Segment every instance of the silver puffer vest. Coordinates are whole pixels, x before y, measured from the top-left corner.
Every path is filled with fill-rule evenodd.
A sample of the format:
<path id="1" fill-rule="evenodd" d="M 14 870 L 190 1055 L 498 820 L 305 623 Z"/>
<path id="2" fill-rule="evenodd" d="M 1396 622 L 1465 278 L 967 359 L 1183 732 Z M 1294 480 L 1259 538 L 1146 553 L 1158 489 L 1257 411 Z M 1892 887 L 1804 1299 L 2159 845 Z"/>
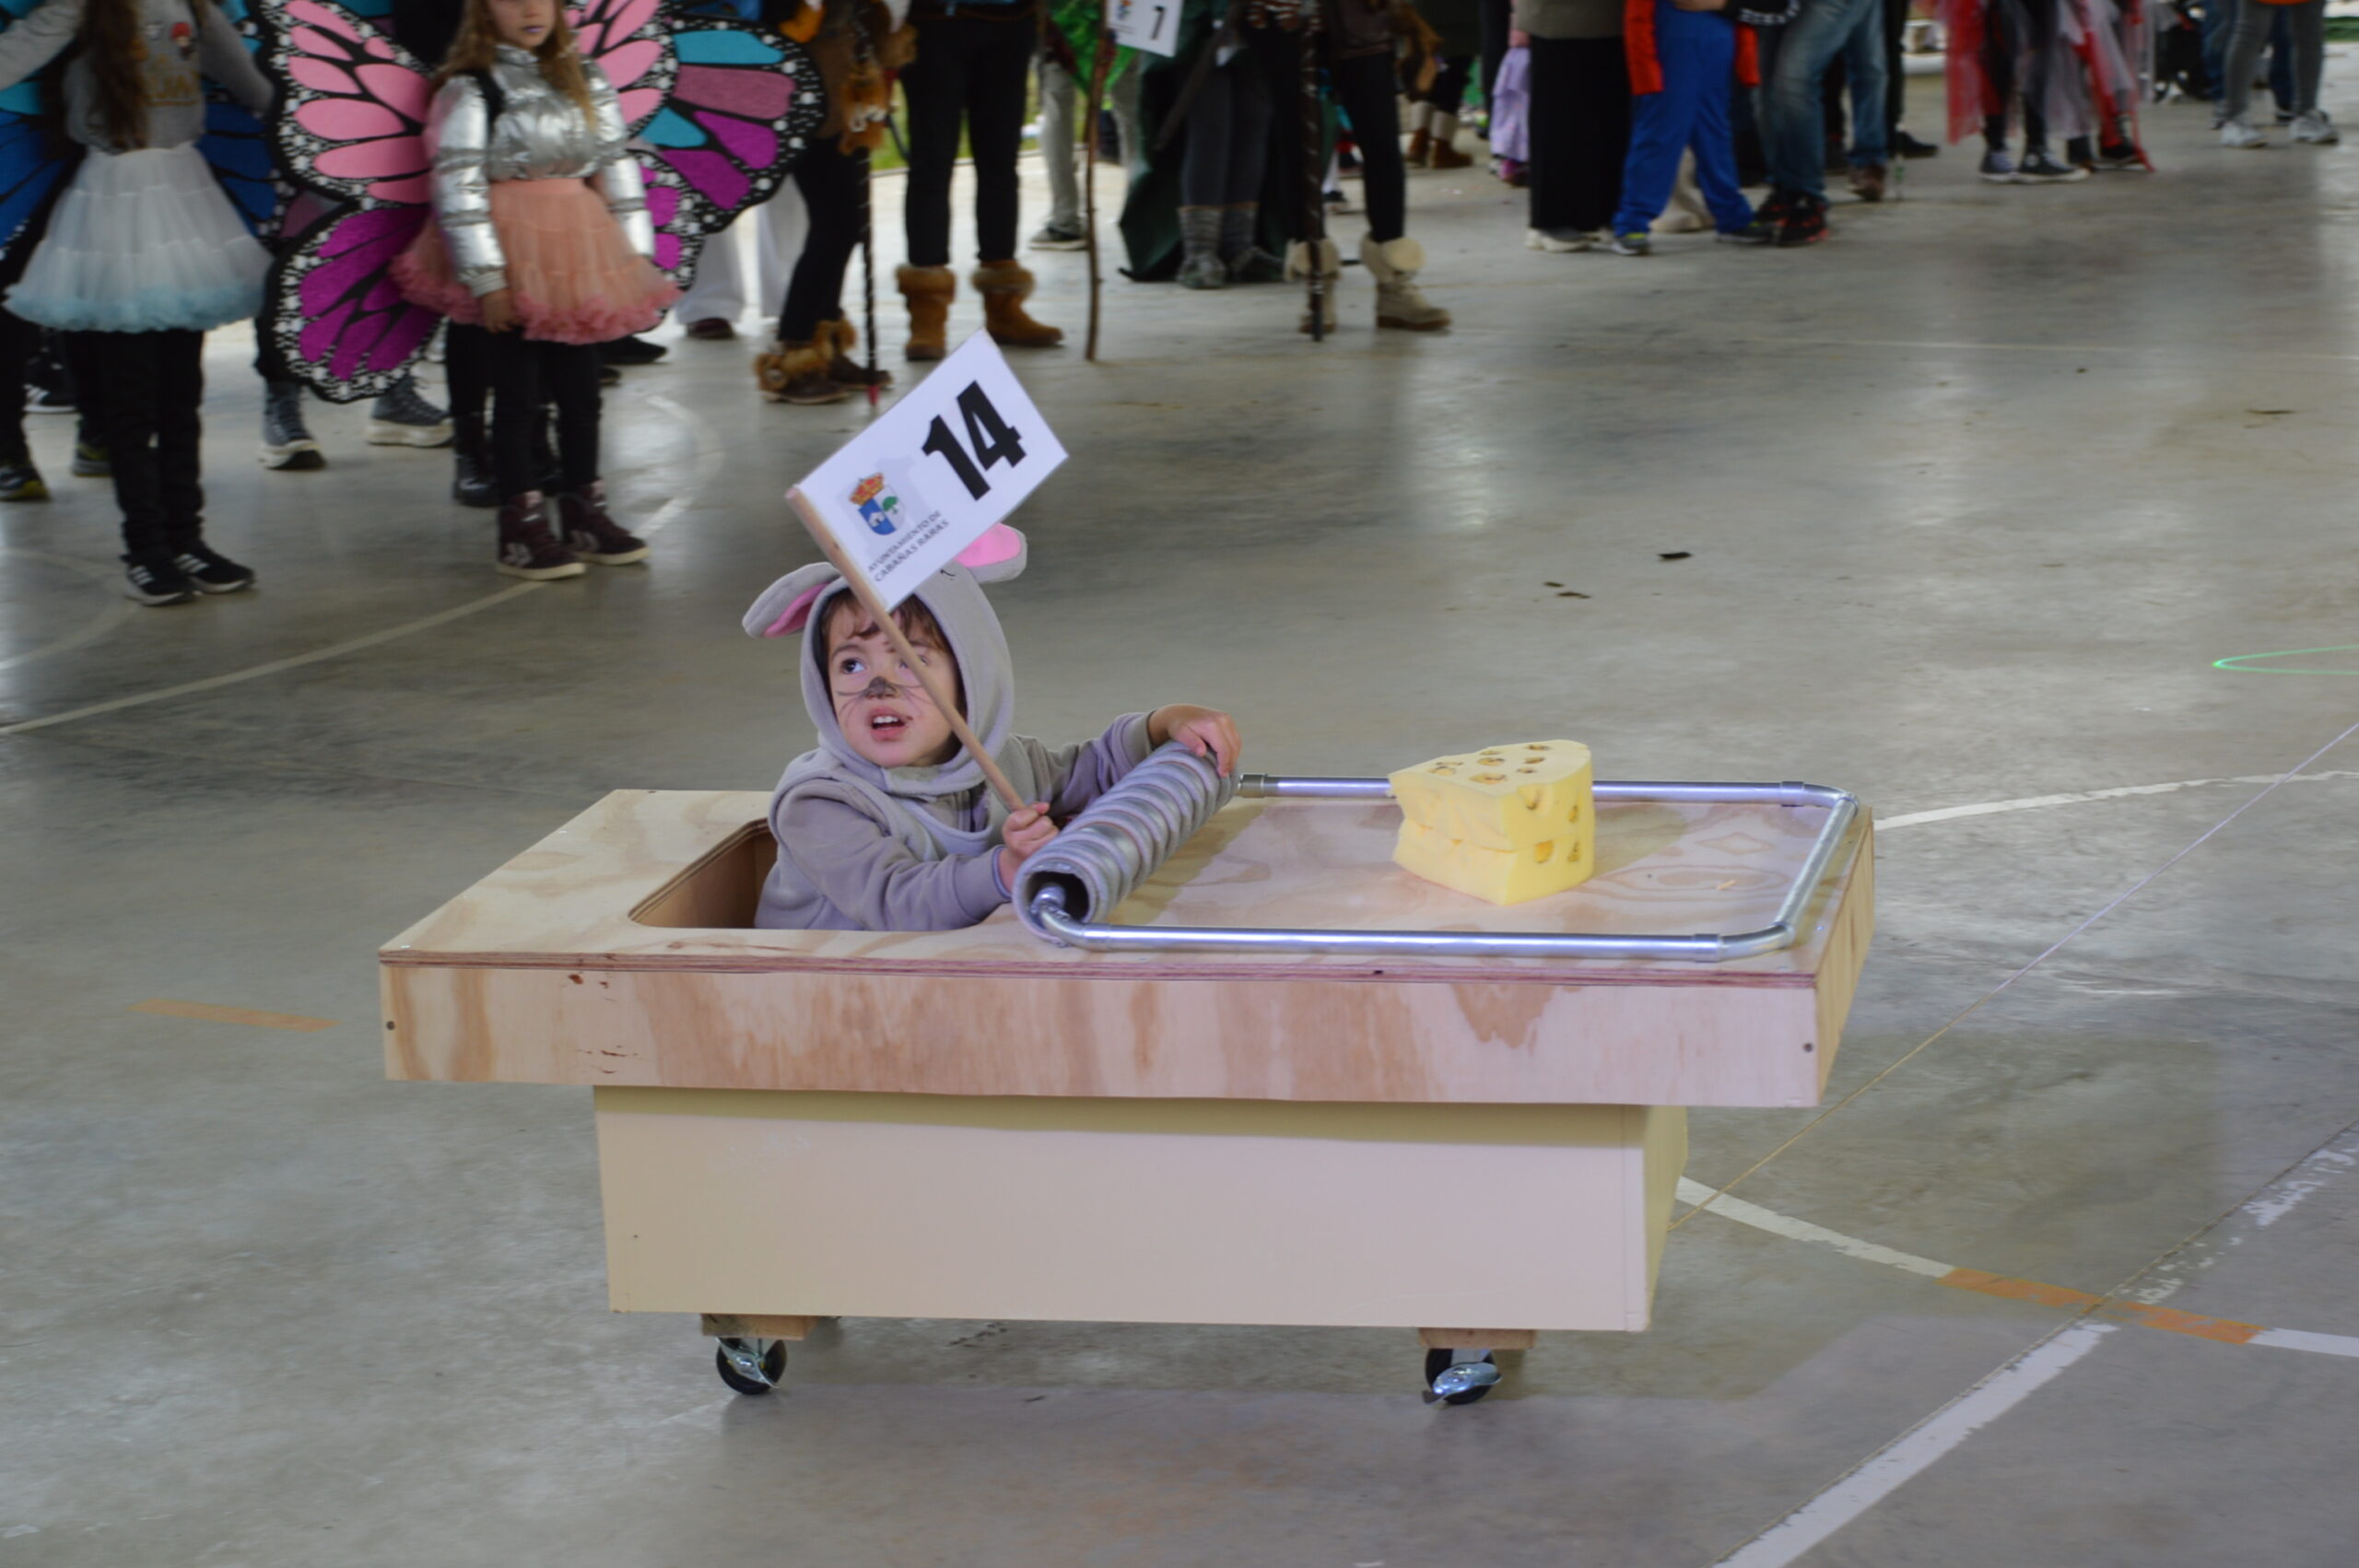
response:
<path id="1" fill-rule="evenodd" d="M 489 72 L 503 99 L 496 123 L 491 122 L 484 92 L 473 75 L 455 76 L 440 89 L 433 103 L 427 139 L 433 170 L 433 205 L 460 280 L 478 298 L 506 287 L 505 256 L 490 218 L 489 188 L 495 182 L 517 180 L 593 180 L 634 251 L 652 260 L 655 240 L 639 166 L 627 147 L 628 135 L 614 88 L 595 63 L 583 63 L 595 116 L 586 118 L 573 100 L 544 79 L 536 57 L 522 49 L 501 44 Z"/>

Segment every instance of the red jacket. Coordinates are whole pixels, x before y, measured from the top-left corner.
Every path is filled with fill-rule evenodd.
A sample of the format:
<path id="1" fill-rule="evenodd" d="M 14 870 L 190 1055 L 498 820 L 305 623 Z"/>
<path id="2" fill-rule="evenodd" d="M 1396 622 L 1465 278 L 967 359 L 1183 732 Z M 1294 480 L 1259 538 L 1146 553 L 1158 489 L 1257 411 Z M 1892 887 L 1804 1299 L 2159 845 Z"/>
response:
<path id="1" fill-rule="evenodd" d="M 1631 92 L 1637 96 L 1663 91 L 1662 73 L 1657 48 L 1654 21 L 1656 0 L 1625 0 L 1624 37 Z M 1753 28 L 1731 19 L 1737 34 L 1735 70 L 1737 82 L 1746 88 L 1759 85 L 1757 38 Z M 2271 0 L 2273 4 L 2289 0 Z"/>

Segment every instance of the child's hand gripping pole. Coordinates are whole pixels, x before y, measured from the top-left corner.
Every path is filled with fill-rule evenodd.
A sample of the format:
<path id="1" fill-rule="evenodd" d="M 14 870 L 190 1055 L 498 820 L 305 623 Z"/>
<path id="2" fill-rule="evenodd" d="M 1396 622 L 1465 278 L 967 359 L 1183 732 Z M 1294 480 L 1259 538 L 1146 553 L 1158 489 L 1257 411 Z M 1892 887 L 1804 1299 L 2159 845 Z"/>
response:
<path id="1" fill-rule="evenodd" d="M 987 780 L 1011 813 L 1025 811 L 1031 805 L 1018 793 L 971 728 L 957 703 L 955 692 L 942 685 L 939 673 L 921 659 L 891 613 L 858 565 L 839 550 L 799 486 L 789 489 L 787 500 L 800 521 L 889 641 L 898 658 L 915 675 L 968 753 L 975 758 Z"/>

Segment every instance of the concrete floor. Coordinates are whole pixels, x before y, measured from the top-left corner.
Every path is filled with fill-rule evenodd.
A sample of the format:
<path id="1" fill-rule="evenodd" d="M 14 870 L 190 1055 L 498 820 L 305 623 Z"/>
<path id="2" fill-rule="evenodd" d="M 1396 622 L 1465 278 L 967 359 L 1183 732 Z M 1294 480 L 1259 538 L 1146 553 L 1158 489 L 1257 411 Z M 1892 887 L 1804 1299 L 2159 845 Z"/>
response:
<path id="1" fill-rule="evenodd" d="M 735 628 L 751 594 L 807 553 L 776 497 L 864 416 L 759 404 L 737 346 L 684 343 L 612 395 L 610 474 L 625 517 L 663 523 L 651 566 L 518 591 L 489 572 L 487 519 L 444 505 L 445 454 L 364 447 L 358 410 L 324 410 L 325 473 L 266 474 L 251 461 L 257 396 L 234 333 L 217 339 L 210 468 L 217 542 L 264 574 L 259 592 L 157 613 L 115 600 L 109 497 L 65 475 L 65 421 L 34 421 L 58 499 L 0 513 L 0 716 L 7 1028 L 0 1045 L 0 1562 L 64 1567 L 376 1565 L 1470 1565 L 2346 1564 L 2359 1555 L 2349 1416 L 2359 1340 L 2238 1344 L 1954 1288 L 1824 1239 L 2313 1335 L 2359 1335 L 2359 1098 L 2347 852 L 2359 745 L 2318 759 L 2084 931 L 2081 926 L 2359 718 L 2359 677 L 2224 673 L 2213 659 L 2354 641 L 2349 418 L 2359 371 L 2359 148 L 2219 152 L 2184 104 L 2149 114 L 2161 173 L 2050 190 L 1981 186 L 1963 149 L 1910 168 L 1905 203 L 1837 212 L 1838 238 L 1807 253 L 1749 254 L 1681 238 L 1647 261 L 1524 252 L 1517 198 L 1475 174 L 1415 176 L 1412 205 L 1450 334 L 1373 336 L 1356 268 L 1340 337 L 1316 348 L 1292 333 L 1293 293 L 1109 286 L 1104 363 L 1064 351 L 1019 369 L 1074 458 L 1026 510 L 1033 569 L 999 592 L 1033 733 L 1078 735 L 1122 708 L 1186 696 L 1237 712 L 1253 766 L 1355 773 L 1534 729 L 1586 738 L 1610 778 L 1801 778 L 1855 788 L 1884 815 L 1881 930 L 1828 1103 L 1975 1012 L 1743 1183 L 1757 1225 L 1704 1213 L 1673 1234 L 1649 1334 L 1547 1337 L 1478 1408 L 1426 1409 L 1401 1332 L 854 1320 L 796 1352 L 782 1397 L 728 1397 L 689 1319 L 607 1315 L 587 1094 L 576 1090 L 382 1082 L 371 954 L 381 941 L 613 787 L 764 789 L 809 736 L 780 655 Z M 1806 1126 L 1809 1113 L 1698 1112 L 1689 1176 L 1716 1187 Z M 132 1012 L 159 997 L 337 1021 L 309 1034 Z M 1082 259 L 1037 255 L 1044 318 L 1080 327 Z M 2191 787 L 1909 823 L 1917 812 L 2191 780 Z"/>

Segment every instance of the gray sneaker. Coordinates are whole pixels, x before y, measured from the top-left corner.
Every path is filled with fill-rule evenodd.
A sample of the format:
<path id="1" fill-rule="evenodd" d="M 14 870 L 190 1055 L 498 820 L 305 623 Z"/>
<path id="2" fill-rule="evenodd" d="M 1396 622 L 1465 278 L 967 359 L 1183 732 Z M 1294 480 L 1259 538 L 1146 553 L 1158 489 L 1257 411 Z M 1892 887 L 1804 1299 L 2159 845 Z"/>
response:
<path id="1" fill-rule="evenodd" d="M 1087 244 L 1086 233 L 1076 226 L 1047 224 L 1033 235 L 1027 242 L 1029 248 L 1039 250 L 1071 252 L 1084 250 Z"/>
<path id="2" fill-rule="evenodd" d="M 324 468 L 325 457 L 304 424 L 301 409 L 305 390 L 300 382 L 266 382 L 260 460 L 269 469 L 300 471 Z"/>
<path id="3" fill-rule="evenodd" d="M 2340 141 L 2339 132 L 2323 111 L 2312 111 L 2294 118 L 2291 124 L 2290 139 L 2296 144 L 2321 145 L 2334 145 Z"/>
<path id="4" fill-rule="evenodd" d="M 437 448 L 450 445 L 453 439 L 453 427 L 446 411 L 431 404 L 418 391 L 414 378 L 406 374 L 374 403 L 366 439 L 370 444 Z"/>

